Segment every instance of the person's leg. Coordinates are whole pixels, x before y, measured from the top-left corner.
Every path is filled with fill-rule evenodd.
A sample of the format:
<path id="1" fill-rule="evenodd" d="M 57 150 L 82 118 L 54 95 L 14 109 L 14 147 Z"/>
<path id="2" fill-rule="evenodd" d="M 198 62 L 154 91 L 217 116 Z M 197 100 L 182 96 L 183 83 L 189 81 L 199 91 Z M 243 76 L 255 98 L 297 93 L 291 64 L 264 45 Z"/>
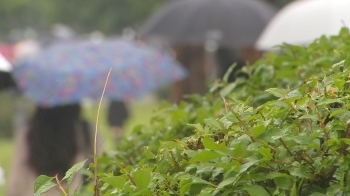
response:
<path id="1" fill-rule="evenodd" d="M 189 72 L 188 77 L 183 80 L 177 82 L 173 84 L 171 95 L 171 101 L 177 103 L 181 101 L 183 97 L 182 96 L 186 94 L 192 94 L 194 93 L 203 94 L 207 92 L 206 81 L 207 77 L 205 63 L 206 65 L 206 60 L 205 56 L 206 54 L 204 49 L 202 46 L 184 45 L 177 45 L 173 48 L 176 54 L 176 60 Z"/>
<path id="2" fill-rule="evenodd" d="M 123 132 L 122 128 L 125 122 L 129 117 L 129 111 L 126 105 L 123 101 L 111 101 L 111 102 L 108 108 L 107 120 L 113 134 L 116 138 L 118 138 L 122 136 Z"/>

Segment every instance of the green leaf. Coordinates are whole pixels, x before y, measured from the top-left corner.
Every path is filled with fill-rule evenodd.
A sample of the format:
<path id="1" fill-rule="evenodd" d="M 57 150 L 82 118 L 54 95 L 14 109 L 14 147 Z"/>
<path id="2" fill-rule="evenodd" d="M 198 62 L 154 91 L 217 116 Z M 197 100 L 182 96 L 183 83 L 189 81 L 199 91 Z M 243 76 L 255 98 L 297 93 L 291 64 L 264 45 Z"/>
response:
<path id="1" fill-rule="evenodd" d="M 132 173 L 132 175 L 138 188 L 142 190 L 143 189 L 147 189 L 151 179 L 151 173 L 150 171 L 145 169 L 140 169 L 142 170 L 138 170 Z"/>
<path id="2" fill-rule="evenodd" d="M 255 161 L 251 161 L 244 164 L 240 166 L 240 168 L 239 173 L 243 173 L 244 172 L 256 163 L 260 161 L 258 160 L 253 160 Z"/>
<path id="3" fill-rule="evenodd" d="M 160 144 L 159 149 L 170 149 L 177 148 L 182 149 L 184 148 L 184 144 L 180 141 L 160 141 Z"/>
<path id="4" fill-rule="evenodd" d="M 342 109 L 339 109 L 334 111 L 330 114 L 329 118 L 330 118 L 338 114 L 340 114 L 346 112 Z"/>
<path id="5" fill-rule="evenodd" d="M 268 102 L 268 105 L 276 106 L 284 108 L 288 108 L 290 106 L 284 102 L 280 101 L 270 101 L 272 102 Z"/>
<path id="6" fill-rule="evenodd" d="M 303 109 L 306 107 L 309 100 L 309 97 L 305 97 L 301 98 L 301 99 L 297 101 L 296 106 Z"/>
<path id="7" fill-rule="evenodd" d="M 334 83 L 338 88 L 342 88 L 346 82 L 344 79 L 341 79 L 337 78 L 339 79 L 334 78 Z"/>
<path id="8" fill-rule="evenodd" d="M 332 65 L 332 69 L 336 68 L 337 67 L 343 67 L 344 65 L 345 60 L 343 60 L 341 61 L 336 63 Z"/>
<path id="9" fill-rule="evenodd" d="M 327 188 L 327 195 L 336 195 L 342 191 L 342 186 L 341 188 L 340 184 L 334 184 Z"/>
<path id="10" fill-rule="evenodd" d="M 39 196 L 44 193 L 48 192 L 52 187 L 56 186 L 56 184 L 51 181 L 55 178 L 53 177 L 49 177 L 44 175 L 40 175 L 36 180 L 34 186 L 34 196 Z M 22 187 L 17 187 L 20 188 Z"/>
<path id="11" fill-rule="evenodd" d="M 152 191 L 148 189 L 144 189 L 142 190 L 141 190 L 132 195 L 133 196 L 142 196 L 140 195 L 145 196 L 154 196 L 154 195 Z"/>
<path id="12" fill-rule="evenodd" d="M 109 177 L 105 177 L 101 178 L 101 181 L 105 182 L 119 189 L 119 190 L 123 188 L 125 183 L 126 183 L 126 179 L 122 178 L 124 177 L 118 176 L 113 176 Z"/>
<path id="13" fill-rule="evenodd" d="M 204 137 L 202 141 L 205 148 L 213 150 L 221 151 L 222 152 L 227 153 L 227 148 L 225 143 L 223 142 L 219 144 L 215 143 L 212 138 L 208 137 Z"/>
<path id="14" fill-rule="evenodd" d="M 252 129 L 252 133 L 254 137 L 257 137 L 265 131 L 265 126 L 263 125 L 257 125 L 259 126 L 254 126 Z"/>
<path id="15" fill-rule="evenodd" d="M 201 184 L 192 184 L 190 189 L 189 191 L 189 195 L 198 195 L 201 191 L 203 187 L 207 187 L 205 185 Z"/>
<path id="16" fill-rule="evenodd" d="M 313 111 L 316 107 L 316 106 L 312 99 L 309 99 L 307 104 L 309 108 L 310 107 Z"/>
<path id="17" fill-rule="evenodd" d="M 84 165 L 86 161 L 86 160 L 79 162 L 72 166 L 66 173 L 63 179 L 62 180 L 62 181 L 67 179 L 67 183 L 70 184 L 73 179 L 75 175 Z"/>
<path id="18" fill-rule="evenodd" d="M 221 189 L 229 185 L 232 185 L 237 179 L 237 177 L 231 177 L 229 178 L 228 178 L 219 183 L 219 186 L 218 184 L 217 189 Z"/>
<path id="19" fill-rule="evenodd" d="M 202 151 L 198 153 L 191 159 L 192 164 L 194 162 L 200 161 L 198 162 L 207 162 L 214 159 L 222 157 L 223 155 L 217 152 L 213 151 Z"/>
<path id="20" fill-rule="evenodd" d="M 289 178 L 289 175 L 284 173 L 274 172 L 270 172 L 265 175 L 261 176 L 255 180 L 259 181 L 263 181 L 267 179 L 283 178 Z"/>
<path id="21" fill-rule="evenodd" d="M 234 69 L 237 65 L 237 63 L 233 63 L 227 70 L 223 77 L 223 81 L 228 82 L 229 77 Z"/>
<path id="22" fill-rule="evenodd" d="M 266 90 L 265 91 L 277 97 L 282 98 L 286 97 L 286 96 L 288 93 L 288 91 L 284 89 L 272 88 L 270 88 Z"/>
<path id="23" fill-rule="evenodd" d="M 187 191 L 191 189 L 190 188 L 192 185 L 192 179 L 187 179 L 189 178 L 182 180 L 180 183 L 180 196 L 184 196 Z"/>
<path id="24" fill-rule="evenodd" d="M 310 119 L 316 121 L 318 120 L 318 117 L 316 115 L 306 114 L 304 116 L 303 114 L 300 118 L 299 116 L 299 119 Z"/>
<path id="25" fill-rule="evenodd" d="M 197 123 L 198 124 L 186 124 L 188 125 L 192 127 L 193 127 L 200 132 L 204 132 L 204 129 L 201 124 Z"/>
<path id="26" fill-rule="evenodd" d="M 298 89 L 294 89 L 296 90 L 293 90 L 288 93 L 288 97 L 291 98 L 300 98 L 302 96 L 302 92 L 301 94 Z"/>
<path id="27" fill-rule="evenodd" d="M 269 148 L 259 148 L 258 151 L 262 156 L 263 154 L 264 160 L 270 160 L 272 158 L 271 149 Z"/>
<path id="28" fill-rule="evenodd" d="M 236 87 L 237 85 L 237 83 L 233 82 L 235 83 L 231 83 L 226 86 L 220 91 L 220 95 L 221 97 L 225 97 L 229 96 Z"/>
<path id="29" fill-rule="evenodd" d="M 325 105 L 333 103 L 343 103 L 343 100 L 339 98 L 335 99 L 324 99 L 326 98 L 322 99 L 316 104 L 319 105 Z"/>
<path id="30" fill-rule="evenodd" d="M 231 154 L 232 156 L 237 157 L 241 157 L 245 155 L 247 150 L 247 146 L 242 144 L 242 142 L 238 142 L 240 143 L 237 143 L 235 147 L 232 149 Z"/>
<path id="31" fill-rule="evenodd" d="M 242 188 L 248 192 L 250 196 L 270 196 L 270 194 L 262 187 L 258 185 L 247 185 Z"/>
<path id="32" fill-rule="evenodd" d="M 213 184 L 207 181 L 200 178 L 196 178 L 196 177 L 192 179 L 192 184 L 202 184 L 209 185 L 213 186 Z"/>
<path id="33" fill-rule="evenodd" d="M 204 121 L 206 125 L 207 125 L 211 128 L 215 128 L 219 130 L 225 129 L 224 128 L 220 123 L 220 122 L 214 119 L 208 118 L 210 119 L 205 119 Z"/>
<path id="34" fill-rule="evenodd" d="M 277 177 L 273 179 L 275 180 L 274 181 L 275 183 L 277 188 L 285 190 L 290 190 L 292 188 L 293 184 L 292 180 L 290 178 L 286 177 Z"/>
<path id="35" fill-rule="evenodd" d="M 317 192 L 315 193 L 313 193 L 308 196 L 328 196 L 326 194 Z"/>
<path id="36" fill-rule="evenodd" d="M 313 176 L 311 171 L 309 170 L 311 169 L 305 168 L 307 167 L 301 168 L 297 167 L 299 168 L 290 168 L 289 171 L 291 175 L 300 177 L 301 178 L 312 178 Z"/>

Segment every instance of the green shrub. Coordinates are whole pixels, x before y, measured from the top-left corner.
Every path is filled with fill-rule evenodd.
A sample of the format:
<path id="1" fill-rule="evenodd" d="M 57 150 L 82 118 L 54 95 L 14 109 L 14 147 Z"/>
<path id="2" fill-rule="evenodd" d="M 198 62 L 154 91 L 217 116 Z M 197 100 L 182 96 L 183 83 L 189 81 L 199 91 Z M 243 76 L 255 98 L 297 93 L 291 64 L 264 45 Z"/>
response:
<path id="1" fill-rule="evenodd" d="M 307 47 L 283 45 L 280 53 L 270 53 L 263 59 L 243 70 L 250 75 L 250 80 L 240 79 L 233 83 L 219 82 L 213 85 L 209 94 L 203 97 L 192 95 L 191 101 L 173 105 L 165 104 L 153 118 L 150 126 L 136 127 L 130 137 L 124 138 L 114 152 L 110 152 L 99 158 L 99 191 L 104 195 L 247 195 L 255 196 L 276 195 L 310 195 L 314 196 L 329 195 L 350 195 L 349 177 L 350 157 L 349 153 L 350 137 L 350 102 L 349 98 L 350 94 L 350 59 L 346 53 L 350 48 L 350 37 L 347 29 L 342 29 L 338 35 L 328 38 L 323 36 Z"/>
<path id="2" fill-rule="evenodd" d="M 323 77 L 324 75 L 329 69 L 331 65 L 347 58 L 350 50 L 350 43 L 349 30 L 346 28 L 342 28 L 338 35 L 327 37 L 323 36 L 317 39 L 307 47 L 304 47 L 296 45 L 282 45 L 280 51 L 267 53 L 264 57 L 254 64 L 250 66 L 245 66 L 243 70 L 245 72 L 250 76 L 249 79 L 241 78 L 225 87 L 226 89 L 221 92 L 223 96 L 227 96 L 233 92 L 237 97 L 239 99 L 244 100 L 249 97 L 253 98 L 249 105 L 259 106 L 272 98 L 271 94 L 261 92 L 269 88 L 297 88 L 312 77 Z M 214 91 L 217 86 L 221 86 L 224 84 L 218 84 L 214 86 Z"/>

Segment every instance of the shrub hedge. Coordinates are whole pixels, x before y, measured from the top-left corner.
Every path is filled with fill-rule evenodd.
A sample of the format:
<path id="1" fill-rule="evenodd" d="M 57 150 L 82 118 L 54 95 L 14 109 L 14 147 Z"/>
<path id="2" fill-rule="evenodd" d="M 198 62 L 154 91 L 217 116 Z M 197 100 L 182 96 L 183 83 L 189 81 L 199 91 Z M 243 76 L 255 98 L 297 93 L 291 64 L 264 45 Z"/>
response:
<path id="1" fill-rule="evenodd" d="M 322 36 L 307 47 L 283 44 L 277 52 L 268 53 L 263 59 L 241 70 L 249 75 L 249 79 L 239 78 L 235 83 L 228 83 L 225 76 L 223 80 L 216 82 L 206 96 L 190 95 L 190 101 L 174 105 L 164 103 L 152 120 L 151 125 L 135 127 L 133 134 L 121 141 L 119 146 L 112 152 L 108 152 L 99 158 L 98 174 L 99 178 L 98 190 L 101 195 L 219 195 L 284 196 L 309 195 L 313 196 L 336 195 L 350 195 L 349 179 L 350 159 L 349 149 L 350 141 L 350 83 L 350 58 L 348 54 L 350 47 L 349 29 L 343 28 L 338 35 L 328 37 Z M 45 185 L 45 181 L 41 181 L 42 175 L 36 185 L 40 187 Z"/>

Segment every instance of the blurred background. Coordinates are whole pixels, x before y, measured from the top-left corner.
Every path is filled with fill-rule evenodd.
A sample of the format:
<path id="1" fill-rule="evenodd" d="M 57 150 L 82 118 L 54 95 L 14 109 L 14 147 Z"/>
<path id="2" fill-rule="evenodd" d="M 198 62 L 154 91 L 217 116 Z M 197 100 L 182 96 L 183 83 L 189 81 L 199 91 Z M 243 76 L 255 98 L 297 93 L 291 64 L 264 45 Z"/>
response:
<path id="1" fill-rule="evenodd" d="M 5 57 L 11 61 L 14 56 L 14 47 L 25 40 L 33 40 L 42 45 L 49 44 L 61 39 L 66 39 L 75 36 L 114 36 L 118 35 L 131 36 L 135 36 L 136 29 L 153 13 L 160 9 L 165 4 L 171 2 L 170 0 L 150 0 L 146 1 L 114 0 L 108 0 L 87 2 L 84 0 L 53 0 L 49 1 L 43 0 L 30 1 L 26 0 L 2 0 L 0 3 L 0 50 Z M 17 102 L 12 92 L 1 92 L 0 97 L 0 138 L 13 136 L 13 123 L 12 116 L 16 109 Z M 280 8 L 292 0 L 267 0 L 271 3 Z M 30 103 L 26 109 L 30 110 Z"/>
<path id="2" fill-rule="evenodd" d="M 22 57 L 33 52 L 40 47 L 44 47 L 53 43 L 75 38 L 90 38 L 97 39 L 103 37 L 112 37 L 119 36 L 130 39 L 134 39 L 137 33 L 137 29 L 154 13 L 158 11 L 164 5 L 171 2 L 171 0 L 101 0 L 97 1 L 75 0 L 0 0 L 0 53 L 12 63 Z M 6 177 L 11 163 L 13 144 L 13 137 L 16 129 L 30 114 L 34 106 L 29 99 L 23 96 L 18 96 L 17 90 L 8 90 L 0 93 L 0 166 L 4 168 Z M 153 110 L 157 108 L 160 99 L 168 99 L 167 95 L 168 89 L 162 89 L 145 97 L 140 101 L 130 102 L 130 116 L 125 125 L 124 130 L 126 134 L 131 131 L 132 127 L 138 124 L 146 124 L 152 115 Z M 94 103 L 85 103 L 84 114 L 91 122 L 95 122 L 97 111 L 97 105 Z M 108 130 L 108 126 L 106 120 L 106 107 L 101 108 L 101 119 L 99 124 L 104 138 L 110 138 L 111 134 Z M 279 9 L 293 0 L 266 0 Z M 113 148 L 114 142 L 110 140 L 106 141 L 108 148 Z M 0 184 L 0 195 L 4 195 L 5 186 Z"/>

